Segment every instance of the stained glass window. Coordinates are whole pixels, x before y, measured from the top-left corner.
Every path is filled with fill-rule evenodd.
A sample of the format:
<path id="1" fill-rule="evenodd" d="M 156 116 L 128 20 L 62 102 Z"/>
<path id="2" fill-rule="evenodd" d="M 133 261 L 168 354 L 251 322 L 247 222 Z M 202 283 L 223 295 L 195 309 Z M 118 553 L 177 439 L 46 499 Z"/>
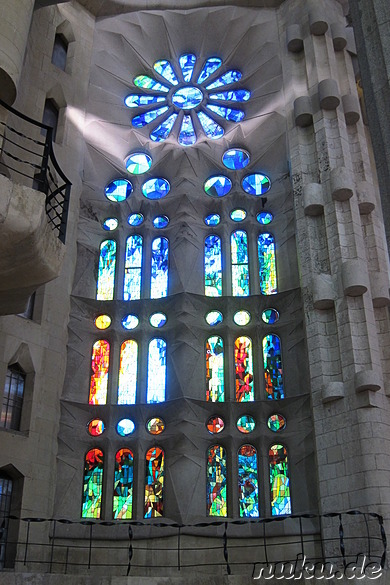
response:
<path id="1" fill-rule="evenodd" d="M 172 130 L 174 124 L 176 120 L 178 115 L 177 113 L 173 113 L 150 133 L 150 139 L 156 142 L 161 142 L 167 139 Z"/>
<path id="2" fill-rule="evenodd" d="M 246 231 L 238 230 L 231 234 L 231 251 L 232 273 L 232 292 L 233 296 L 243 297 L 244 296 L 249 296 L 249 268 L 247 236 Z"/>
<path id="3" fill-rule="evenodd" d="M 172 96 L 172 103 L 180 109 L 187 110 L 192 109 L 199 106 L 203 100 L 203 95 L 202 91 L 198 88 L 191 86 L 179 88 Z"/>
<path id="4" fill-rule="evenodd" d="M 206 86 L 208 90 L 224 86 L 240 80 L 242 76 L 241 72 L 237 70 L 232 70 L 225 73 L 212 83 Z"/>
<path id="5" fill-rule="evenodd" d="M 218 124 L 209 116 L 205 112 L 199 111 L 197 115 L 202 127 L 204 132 L 208 138 L 213 139 L 218 139 L 222 137 L 224 133 L 224 129 Z"/>
<path id="6" fill-rule="evenodd" d="M 239 122 L 243 120 L 245 116 L 245 112 L 241 110 L 219 106 L 208 103 L 206 107 L 214 113 L 229 121 Z"/>
<path id="7" fill-rule="evenodd" d="M 147 403 L 159 403 L 165 401 L 166 383 L 166 357 L 167 345 L 165 340 L 157 338 L 151 340 L 149 344 L 148 361 L 147 399 Z"/>
<path id="8" fill-rule="evenodd" d="M 267 225 L 273 221 L 273 214 L 270 212 L 260 212 L 257 216 L 256 218 L 259 223 L 263 225 Z"/>
<path id="9" fill-rule="evenodd" d="M 121 202 L 128 198 L 132 194 L 133 188 L 131 182 L 126 179 L 116 179 L 108 184 L 105 189 L 105 194 L 107 198 L 111 201 L 116 202 Z"/>
<path id="10" fill-rule="evenodd" d="M 214 336 L 207 339 L 206 344 L 206 400 L 212 402 L 224 402 L 224 356 L 223 341 L 221 337 L 217 336 Z"/>
<path id="11" fill-rule="evenodd" d="M 101 243 L 100 248 L 97 285 L 97 294 L 96 296 L 97 300 L 112 300 L 114 297 L 115 273 L 116 257 L 116 242 L 113 240 L 106 240 Z"/>
<path id="12" fill-rule="evenodd" d="M 210 434 L 217 434 L 223 431 L 225 425 L 223 420 L 222 418 L 217 416 L 213 416 L 208 419 L 206 426 Z"/>
<path id="13" fill-rule="evenodd" d="M 282 415 L 278 414 L 273 414 L 268 418 L 267 425 L 270 430 L 274 432 L 279 432 L 285 429 L 286 425 L 286 420 Z"/>
<path id="14" fill-rule="evenodd" d="M 244 221 L 248 213 L 243 209 L 237 209 L 239 208 L 232 210 L 230 213 L 230 217 L 233 221 L 238 222 Z"/>
<path id="15" fill-rule="evenodd" d="M 242 415 L 237 421 L 237 428 L 240 432 L 244 434 L 248 434 L 250 433 L 255 429 L 256 423 L 255 419 L 252 416 L 248 415 Z"/>
<path id="16" fill-rule="evenodd" d="M 257 196 L 261 196 L 268 192 L 271 187 L 271 183 L 268 177 L 258 173 L 254 173 L 246 176 L 242 181 L 242 187 L 245 192 L 252 195 Z"/>
<path id="17" fill-rule="evenodd" d="M 108 341 L 102 340 L 97 340 L 93 346 L 92 353 L 92 372 L 90 384 L 89 400 L 89 404 L 106 404 L 107 399 L 108 379 L 110 348 Z"/>
<path id="18" fill-rule="evenodd" d="M 196 56 L 193 54 L 185 54 L 179 57 L 179 62 L 182 73 L 184 81 L 188 83 L 191 81 L 192 76 L 196 61 Z"/>
<path id="19" fill-rule="evenodd" d="M 210 312 L 206 314 L 205 318 L 208 325 L 213 326 L 222 323 L 223 319 L 223 316 L 221 312 L 217 311 L 210 311 Z"/>
<path id="20" fill-rule="evenodd" d="M 167 227 L 167 226 L 169 223 L 169 219 L 166 215 L 162 215 L 154 218 L 152 223 L 155 228 L 160 229 Z"/>
<path id="21" fill-rule="evenodd" d="M 132 118 L 132 125 L 135 127 L 142 127 L 148 124 L 164 113 L 168 112 L 168 106 L 163 106 L 163 107 L 140 114 Z"/>
<path id="22" fill-rule="evenodd" d="M 161 237 L 154 239 L 152 243 L 151 277 L 150 295 L 152 299 L 166 297 L 168 290 L 168 263 L 169 243 L 167 238 Z"/>
<path id="23" fill-rule="evenodd" d="M 124 300 L 135 300 L 140 298 L 141 294 L 141 279 L 142 257 L 142 252 L 143 240 L 141 235 L 132 235 L 127 238 L 126 243 L 125 268 L 124 279 L 124 285 L 123 296 Z"/>
<path id="24" fill-rule="evenodd" d="M 256 449 L 251 445 L 243 445 L 238 452 L 238 473 L 239 495 L 239 501 L 240 517 L 259 517 L 258 489 L 257 455 Z"/>
<path id="25" fill-rule="evenodd" d="M 283 376 L 281 349 L 281 345 L 279 337 L 271 333 L 263 338 L 263 359 L 265 382 L 265 388 L 268 399 L 275 400 L 284 399 Z"/>
<path id="26" fill-rule="evenodd" d="M 252 342 L 250 338 L 241 336 L 235 340 L 235 366 L 236 388 L 236 402 L 243 402 L 254 401 L 253 374 Z"/>
<path id="27" fill-rule="evenodd" d="M 273 516 L 278 515 L 291 514 L 291 503 L 288 468 L 288 457 L 286 448 L 280 444 L 276 444 L 270 447 L 269 453 L 270 475 L 271 501 L 271 512 Z"/>
<path id="28" fill-rule="evenodd" d="M 140 75 L 135 78 L 134 79 L 134 85 L 135 85 L 144 89 L 150 89 L 155 91 L 159 91 L 168 92 L 169 88 L 159 83 L 153 79 L 148 76 L 144 75 Z"/>
<path id="29" fill-rule="evenodd" d="M 130 108 L 134 108 L 142 106 L 147 106 L 152 104 L 164 102 L 166 98 L 159 96 L 151 96 L 135 94 L 131 94 L 126 97 L 124 101 L 126 106 Z"/>
<path id="30" fill-rule="evenodd" d="M 207 194 L 212 197 L 223 197 L 229 193 L 232 188 L 232 183 L 229 178 L 222 175 L 218 175 L 208 178 L 204 184 L 204 189 Z"/>
<path id="31" fill-rule="evenodd" d="M 144 153 L 140 152 L 131 153 L 127 158 L 125 162 L 126 168 L 129 173 L 137 175 L 143 174 L 148 171 L 151 167 L 152 163 L 152 158 L 148 155 Z"/>
<path id="32" fill-rule="evenodd" d="M 170 184 L 166 179 L 162 178 L 153 178 L 146 181 L 142 186 L 141 190 L 143 195 L 148 199 L 155 200 L 163 198 L 169 193 L 170 189 Z"/>
<path id="33" fill-rule="evenodd" d="M 275 247 L 274 238 L 271 234 L 265 233 L 259 235 L 258 240 L 259 275 L 260 279 L 260 290 L 263 295 L 269 295 L 277 293 L 276 261 L 275 256 Z"/>
<path id="34" fill-rule="evenodd" d="M 132 340 L 127 340 L 122 343 L 120 353 L 119 379 L 118 382 L 118 404 L 135 404 L 136 400 L 137 374 L 137 368 L 138 346 L 136 341 Z"/>
<path id="35" fill-rule="evenodd" d="M 89 422 L 87 426 L 88 432 L 91 436 L 98 436 L 102 435 L 105 429 L 105 425 L 103 421 L 100 419 L 94 419 Z"/>
<path id="36" fill-rule="evenodd" d="M 206 478 L 207 494 L 207 515 L 212 516 L 227 517 L 227 464 L 226 451 L 222 446 L 214 445 L 208 449 L 207 456 L 207 474 Z"/>
<path id="37" fill-rule="evenodd" d="M 103 330 L 107 329 L 111 324 L 111 317 L 108 315 L 102 314 L 104 315 L 99 315 L 95 320 L 95 325 L 98 329 Z"/>
<path id="38" fill-rule="evenodd" d="M 140 213 L 132 213 L 134 214 L 130 214 L 128 218 L 128 222 L 130 226 L 134 227 L 138 226 L 142 224 L 144 220 L 144 216 Z"/>
<path id="39" fill-rule="evenodd" d="M 205 296 L 222 296 L 222 258 L 221 239 L 215 235 L 210 235 L 205 240 Z"/>
<path id="40" fill-rule="evenodd" d="M 102 226 L 106 231 L 114 231 L 118 226 L 118 219 L 111 217 L 113 218 L 108 218 L 103 221 Z"/>
<path id="41" fill-rule="evenodd" d="M 210 57 L 212 58 L 208 58 L 203 67 L 197 81 L 198 84 L 202 84 L 205 81 L 222 65 L 222 61 L 220 58 L 216 57 Z"/>
<path id="42" fill-rule="evenodd" d="M 165 429 L 165 425 L 164 421 L 160 418 L 159 417 L 155 417 L 153 418 L 152 418 L 147 421 L 146 428 L 149 433 L 153 435 L 158 435 L 162 433 Z"/>
<path id="43" fill-rule="evenodd" d="M 249 312 L 244 310 L 243 310 L 236 312 L 233 317 L 233 321 L 238 325 L 240 326 L 244 326 L 248 324 L 251 320 L 251 316 Z"/>
<path id="44" fill-rule="evenodd" d="M 101 515 L 102 487 L 103 481 L 103 467 L 104 459 L 103 452 L 99 449 L 91 449 L 86 455 L 85 459 L 83 492 L 82 501 L 82 517 L 99 519 Z"/>
<path id="45" fill-rule="evenodd" d="M 161 517 L 163 514 L 163 495 L 164 473 L 164 451 L 158 447 L 153 447 L 147 452 L 146 457 L 145 497 L 144 517 L 147 518 Z"/>
<path id="46" fill-rule="evenodd" d="M 116 453 L 115 460 L 114 485 L 113 498 L 113 513 L 114 519 L 132 519 L 133 491 L 133 452 L 129 449 L 121 449 Z"/>
<path id="47" fill-rule="evenodd" d="M 280 317 L 279 312 L 275 309 L 271 308 L 263 311 L 261 316 L 263 321 L 264 322 L 268 324 L 272 324 L 278 321 Z"/>
<path id="48" fill-rule="evenodd" d="M 166 314 L 159 312 L 156 313 L 152 314 L 149 319 L 150 325 L 155 328 L 160 328 L 164 326 L 167 320 Z"/>
<path id="49" fill-rule="evenodd" d="M 116 428 L 117 432 L 120 436 L 127 436 L 133 433 L 135 429 L 135 425 L 133 421 L 130 419 L 121 419 L 117 424 Z"/>
<path id="50" fill-rule="evenodd" d="M 220 222 L 220 215 L 218 214 L 211 214 L 207 216 L 206 216 L 204 220 L 206 225 L 209 226 L 214 226 L 219 224 Z"/>
<path id="51" fill-rule="evenodd" d="M 178 85 L 178 80 L 174 71 L 169 61 L 165 60 L 160 60 L 155 62 L 153 66 L 156 72 L 162 76 L 169 82 L 174 85 Z"/>
<path id="52" fill-rule="evenodd" d="M 124 329 L 128 330 L 132 330 L 136 328 L 137 327 L 139 323 L 139 319 L 136 315 L 128 314 L 123 317 L 121 322 Z"/>
<path id="53" fill-rule="evenodd" d="M 183 118 L 181 127 L 178 139 L 179 144 L 185 146 L 189 146 L 195 144 L 197 139 L 196 135 L 191 116 L 189 115 L 184 115 Z"/>
<path id="54" fill-rule="evenodd" d="M 250 160 L 250 156 L 248 152 L 242 149 L 229 149 L 223 154 L 222 161 L 227 168 L 231 170 L 237 170 L 245 168 L 249 164 Z"/>

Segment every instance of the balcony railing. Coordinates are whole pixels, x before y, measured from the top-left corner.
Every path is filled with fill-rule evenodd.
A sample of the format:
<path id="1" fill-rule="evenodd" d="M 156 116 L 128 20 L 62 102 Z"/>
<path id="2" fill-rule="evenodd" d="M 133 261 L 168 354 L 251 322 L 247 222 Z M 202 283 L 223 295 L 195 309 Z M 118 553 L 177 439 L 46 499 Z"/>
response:
<path id="1" fill-rule="evenodd" d="M 0 173 L 14 181 L 42 192 L 46 195 L 45 208 L 49 224 L 57 235 L 61 242 L 65 243 L 67 220 L 70 196 L 71 183 L 60 168 L 53 151 L 53 128 L 37 121 L 12 108 L 0 99 L 0 104 L 8 113 L 6 121 L 0 120 Z"/>

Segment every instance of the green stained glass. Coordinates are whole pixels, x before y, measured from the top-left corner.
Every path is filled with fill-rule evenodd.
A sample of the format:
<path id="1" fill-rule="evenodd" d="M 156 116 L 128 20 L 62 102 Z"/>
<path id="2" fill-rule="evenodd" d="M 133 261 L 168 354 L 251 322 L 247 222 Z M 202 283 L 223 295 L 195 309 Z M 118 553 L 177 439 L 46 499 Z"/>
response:
<path id="1" fill-rule="evenodd" d="M 227 465 L 226 452 L 224 448 L 218 445 L 214 445 L 208 449 L 207 456 L 207 474 L 206 478 L 207 494 L 207 515 L 210 516 L 227 517 Z"/>
<path id="2" fill-rule="evenodd" d="M 279 317 L 279 312 L 275 309 L 271 308 L 263 311 L 261 316 L 263 321 L 264 322 L 268 324 L 272 324 L 278 321 L 280 316 Z"/>
<path id="3" fill-rule="evenodd" d="M 259 173 L 255 173 L 246 176 L 242 181 L 242 187 L 245 192 L 252 195 L 257 196 L 261 196 L 271 189 L 271 184 L 270 179 L 266 176 Z"/>
<path id="4" fill-rule="evenodd" d="M 259 223 L 263 225 L 267 225 L 273 221 L 273 214 L 269 212 L 260 212 L 257 216 L 256 218 Z"/>
<path id="5" fill-rule="evenodd" d="M 277 293 L 277 284 L 276 267 L 275 248 L 274 237 L 268 233 L 259 234 L 258 241 L 259 274 L 260 282 L 260 290 L 263 295 L 271 295 Z"/>
<path id="6" fill-rule="evenodd" d="M 222 260 L 221 239 L 215 235 L 210 235 L 205 240 L 205 296 L 222 296 Z"/>
<path id="7" fill-rule="evenodd" d="M 101 515 L 102 487 L 103 483 L 103 467 L 104 459 L 103 452 L 99 449 L 91 449 L 86 455 L 85 459 L 83 492 L 82 501 L 82 518 L 90 518 L 99 519 Z"/>
<path id="8" fill-rule="evenodd" d="M 163 497 L 164 475 L 164 451 L 158 447 L 153 447 L 147 452 L 146 457 L 145 497 L 144 518 L 153 518 L 163 516 Z"/>
<path id="9" fill-rule="evenodd" d="M 224 402 L 224 356 L 223 341 L 221 337 L 217 336 L 214 336 L 207 339 L 206 344 L 206 400 L 212 402 Z"/>
<path id="10" fill-rule="evenodd" d="M 236 389 L 236 402 L 243 402 L 254 401 L 253 374 L 253 365 L 252 342 L 249 337 L 240 336 L 235 341 L 235 367 Z"/>
<path id="11" fill-rule="evenodd" d="M 112 300 L 114 297 L 115 273 L 116 259 L 116 242 L 113 240 L 106 240 L 101 243 L 100 248 L 97 285 L 97 291 L 96 300 Z"/>
<path id="12" fill-rule="evenodd" d="M 127 158 L 125 163 L 127 171 L 132 174 L 138 175 L 143 174 L 148 171 L 151 167 L 152 163 L 152 158 L 148 155 L 144 153 L 140 152 L 131 153 Z"/>
<path id="13" fill-rule="evenodd" d="M 291 514 L 291 505 L 290 488 L 287 450 L 283 445 L 275 444 L 269 449 L 270 480 L 271 496 L 271 510 L 272 516 L 279 515 Z"/>
<path id="14" fill-rule="evenodd" d="M 116 454 L 115 461 L 113 507 L 113 518 L 118 520 L 123 519 L 132 519 L 133 493 L 133 454 L 131 450 L 127 449 L 120 449 Z"/>
<path id="15" fill-rule="evenodd" d="M 248 256 L 247 233 L 241 230 L 237 230 L 231 234 L 231 248 L 232 270 L 232 295 L 238 297 L 249 296 L 249 273 Z"/>
<path id="16" fill-rule="evenodd" d="M 256 424 L 255 420 L 252 416 L 248 415 L 242 415 L 237 421 L 237 427 L 240 432 L 244 434 L 248 434 L 252 432 L 255 428 Z"/>
<path id="17" fill-rule="evenodd" d="M 230 179 L 222 175 L 218 175 L 208 178 L 204 184 L 204 189 L 207 195 L 214 197 L 223 197 L 230 192 L 232 187 L 232 183 Z"/>
<path id="18" fill-rule="evenodd" d="M 169 88 L 159 83 L 153 79 L 148 76 L 144 75 L 139 75 L 141 76 L 137 76 L 134 80 L 134 84 L 138 87 L 140 87 L 144 89 L 150 89 L 156 91 L 168 92 Z"/>
<path id="19" fill-rule="evenodd" d="M 283 376 L 281 346 L 279 337 L 273 334 L 263 337 L 263 361 L 266 393 L 268 399 L 275 400 L 284 399 Z"/>
<path id="20" fill-rule="evenodd" d="M 278 432 L 284 430 L 286 426 L 286 420 L 282 415 L 278 414 L 273 414 L 275 415 L 272 415 L 268 418 L 267 425 L 270 430 L 274 432 Z"/>
<path id="21" fill-rule="evenodd" d="M 239 499 L 240 517 L 254 518 L 259 516 L 258 487 L 257 456 L 256 449 L 251 445 L 243 445 L 238 452 L 238 473 L 239 495 Z"/>
<path id="22" fill-rule="evenodd" d="M 105 194 L 107 198 L 111 201 L 116 202 L 121 202 L 128 198 L 133 191 L 133 187 L 130 181 L 126 179 L 116 179 L 108 184 L 105 189 Z"/>
<path id="23" fill-rule="evenodd" d="M 238 222 L 245 220 L 247 213 L 244 209 L 240 209 L 239 208 L 232 210 L 230 213 L 230 217 L 233 221 Z"/>

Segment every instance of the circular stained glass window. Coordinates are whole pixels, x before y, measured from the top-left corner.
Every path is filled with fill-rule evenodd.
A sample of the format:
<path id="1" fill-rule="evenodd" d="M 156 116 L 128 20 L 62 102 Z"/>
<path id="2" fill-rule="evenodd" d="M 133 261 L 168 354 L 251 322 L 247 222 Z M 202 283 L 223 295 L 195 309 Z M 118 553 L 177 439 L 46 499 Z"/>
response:
<path id="1" fill-rule="evenodd" d="M 230 217 L 233 221 L 238 222 L 239 222 L 243 221 L 246 217 L 247 216 L 247 212 L 243 209 L 237 209 L 239 208 L 232 210 L 230 213 Z"/>
<path id="2" fill-rule="evenodd" d="M 208 419 L 206 426 L 210 434 L 217 434 L 223 431 L 225 425 L 223 419 L 217 416 L 213 416 Z"/>
<path id="3" fill-rule="evenodd" d="M 118 219 L 114 218 L 109 218 L 105 219 L 102 225 L 103 229 L 104 229 L 107 231 L 114 231 L 118 226 Z"/>
<path id="4" fill-rule="evenodd" d="M 209 178 L 204 184 L 204 189 L 207 195 L 214 197 L 222 197 L 226 195 L 232 189 L 232 184 L 231 180 L 227 177 L 220 175 L 214 176 Z"/>
<path id="5" fill-rule="evenodd" d="M 170 189 L 170 184 L 166 179 L 160 178 L 152 178 L 145 182 L 142 186 L 141 190 L 143 195 L 147 198 L 153 200 L 164 198 L 168 193 Z"/>
<path id="6" fill-rule="evenodd" d="M 191 86 L 183 87 L 177 90 L 172 96 L 172 103 L 177 107 L 181 109 L 187 110 L 192 109 L 200 105 L 203 99 L 203 95 L 202 91 L 198 88 Z"/>
<path id="7" fill-rule="evenodd" d="M 117 202 L 121 202 L 128 198 L 133 191 L 133 187 L 130 181 L 126 179 L 116 179 L 108 184 L 105 189 L 105 194 L 107 198 L 111 201 Z"/>
<path id="8" fill-rule="evenodd" d="M 242 180 L 242 187 L 245 192 L 252 195 L 260 196 L 268 192 L 271 187 L 270 179 L 266 176 L 259 173 L 255 173 L 247 176 Z"/>
<path id="9" fill-rule="evenodd" d="M 205 224 L 208 226 L 215 226 L 219 224 L 220 222 L 220 215 L 218 214 L 211 214 L 207 216 L 206 216 L 204 220 Z"/>
<path id="10" fill-rule="evenodd" d="M 146 426 L 148 432 L 153 435 L 157 435 L 161 434 L 164 430 L 165 428 L 165 424 L 163 420 L 160 418 L 156 417 L 148 420 Z"/>
<path id="11" fill-rule="evenodd" d="M 248 415 L 242 415 L 237 421 L 237 427 L 240 432 L 246 434 L 251 433 L 255 428 L 256 424 L 255 420 L 252 416 Z"/>
<path id="12" fill-rule="evenodd" d="M 142 224 L 144 220 L 144 216 L 140 213 L 134 213 L 130 215 L 129 214 L 128 221 L 129 225 L 134 227 L 138 226 Z"/>
<path id="13" fill-rule="evenodd" d="M 164 228 L 168 225 L 169 221 L 169 219 L 167 216 L 163 215 L 164 216 L 157 216 L 157 217 L 153 219 L 153 225 L 154 227 L 159 229 Z"/>
<path id="14" fill-rule="evenodd" d="M 122 325 L 126 330 L 130 330 L 134 329 L 138 326 L 139 322 L 139 318 L 135 315 L 130 314 L 123 317 L 122 321 Z"/>
<path id="15" fill-rule="evenodd" d="M 95 320 L 95 325 L 98 329 L 102 330 L 106 329 L 110 326 L 111 322 L 111 318 L 109 315 L 103 314 L 104 315 L 99 315 Z"/>
<path id="16" fill-rule="evenodd" d="M 136 152 L 129 155 L 126 159 L 125 163 L 127 171 L 132 174 L 138 175 L 143 174 L 148 171 L 151 167 L 152 163 L 152 159 L 149 155 L 140 152 Z"/>
<path id="17" fill-rule="evenodd" d="M 264 322 L 268 324 L 272 324 L 278 321 L 280 316 L 278 311 L 275 309 L 271 308 L 263 311 L 261 316 L 263 321 Z"/>
<path id="18" fill-rule="evenodd" d="M 133 421 L 130 419 L 121 419 L 117 424 L 117 433 L 121 436 L 127 436 L 133 433 L 135 429 L 135 425 Z"/>
<path id="19" fill-rule="evenodd" d="M 98 436 L 102 435 L 105 429 L 105 425 L 103 421 L 100 419 L 93 419 L 88 423 L 87 427 L 88 431 L 91 436 Z"/>
<path id="20" fill-rule="evenodd" d="M 284 430 L 286 426 L 286 420 L 282 415 L 278 414 L 273 414 L 268 418 L 267 425 L 270 430 L 274 432 L 278 432 Z"/>
<path id="21" fill-rule="evenodd" d="M 164 326 L 167 320 L 166 314 L 159 312 L 151 315 L 149 321 L 151 326 L 156 328 L 160 328 Z"/>
<path id="22" fill-rule="evenodd" d="M 257 218 L 256 218 L 259 223 L 263 225 L 267 225 L 273 221 L 273 214 L 269 212 L 260 212 L 257 216 Z"/>
<path id="23" fill-rule="evenodd" d="M 223 314 L 218 311 L 210 311 L 210 312 L 206 314 L 205 318 L 208 325 L 213 326 L 218 325 L 216 324 L 222 323 L 223 319 Z"/>
<path id="24" fill-rule="evenodd" d="M 250 156 L 248 152 L 242 149 L 229 149 L 223 154 L 222 161 L 227 168 L 231 170 L 237 170 L 245 168 L 249 164 L 250 160 Z"/>
<path id="25" fill-rule="evenodd" d="M 241 310 L 241 311 L 236 312 L 233 317 L 233 321 L 238 325 L 240 326 L 244 326 L 248 324 L 251 320 L 251 316 L 249 312 L 245 310 Z"/>

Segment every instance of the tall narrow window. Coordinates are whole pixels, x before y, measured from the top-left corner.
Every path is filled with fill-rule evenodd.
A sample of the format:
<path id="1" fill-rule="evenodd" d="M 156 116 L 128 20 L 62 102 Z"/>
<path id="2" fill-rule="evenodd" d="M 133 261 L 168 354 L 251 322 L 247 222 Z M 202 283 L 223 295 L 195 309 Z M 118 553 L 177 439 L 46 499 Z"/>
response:
<path id="1" fill-rule="evenodd" d="M 42 123 L 53 128 L 52 138 L 54 142 L 56 140 L 57 126 L 58 128 L 59 110 L 53 99 L 46 99 L 43 112 Z M 46 130 L 42 129 L 42 130 L 46 135 Z"/>
<path id="2" fill-rule="evenodd" d="M 93 345 L 92 354 L 92 372 L 90 384 L 89 404 L 106 404 L 107 399 L 108 381 L 108 375 L 110 351 L 110 346 L 108 342 L 104 340 L 99 340 Z"/>
<path id="3" fill-rule="evenodd" d="M 273 400 L 284 399 L 283 374 L 281 352 L 281 345 L 279 337 L 273 334 L 263 337 L 263 359 L 265 382 L 265 388 L 268 400 L 269 399 Z"/>
<path id="4" fill-rule="evenodd" d="M 206 344 L 206 400 L 212 402 L 224 402 L 224 356 L 223 341 L 221 337 L 217 336 L 214 336 L 207 339 Z"/>
<path id="5" fill-rule="evenodd" d="M 4 389 L 0 426 L 7 429 L 20 430 L 20 425 L 24 392 L 26 375 L 17 363 L 8 367 Z"/>
<path id="6" fill-rule="evenodd" d="M 232 273 L 232 292 L 233 296 L 242 297 L 249 296 L 249 281 L 248 250 L 247 235 L 245 231 L 237 230 L 231 234 L 231 251 Z"/>
<path id="7" fill-rule="evenodd" d="M 103 452 L 99 449 L 91 449 L 86 455 L 85 459 L 84 478 L 83 496 L 82 501 L 82 518 L 94 518 L 99 519 L 101 515 L 102 487 L 103 481 L 103 467 L 104 459 Z"/>
<path id="8" fill-rule="evenodd" d="M 214 516 L 227 517 L 227 462 L 225 449 L 219 445 L 214 445 L 208 449 L 207 456 L 207 474 L 206 479 L 207 501 L 207 512 L 208 516 Z"/>
<path id="9" fill-rule="evenodd" d="M 168 290 L 168 263 L 169 243 L 167 238 L 161 237 L 154 239 L 152 243 L 151 279 L 150 295 L 152 299 L 166 297 Z"/>
<path id="10" fill-rule="evenodd" d="M 215 235 L 210 235 L 205 240 L 205 252 L 204 256 L 205 268 L 205 295 L 215 297 L 222 296 L 222 258 L 221 239 Z"/>
<path id="11" fill-rule="evenodd" d="M 164 474 L 164 451 L 158 447 L 153 447 L 147 452 L 146 457 L 145 495 L 144 517 L 147 518 L 161 517 L 163 514 L 163 496 Z"/>
<path id="12" fill-rule="evenodd" d="M 166 381 L 166 342 L 162 339 L 156 338 L 151 340 L 149 344 L 148 361 L 147 399 L 147 403 L 157 403 L 165 401 Z"/>
<path id="13" fill-rule="evenodd" d="M 57 33 L 55 36 L 52 55 L 52 63 L 59 68 L 65 72 L 67 57 L 68 43 L 63 34 Z"/>
<path id="14" fill-rule="evenodd" d="M 116 453 L 115 462 L 114 487 L 113 506 L 113 513 L 114 519 L 132 519 L 133 491 L 133 454 L 131 450 L 127 449 L 121 449 Z"/>
<path id="15" fill-rule="evenodd" d="M 277 284 L 276 267 L 275 248 L 274 237 L 268 233 L 259 234 L 258 241 L 258 250 L 259 268 L 260 288 L 261 294 L 266 295 L 277 294 Z"/>
<path id="16" fill-rule="evenodd" d="M 113 240 L 106 240 L 101 243 L 98 269 L 97 290 L 97 300 L 112 300 L 114 297 L 115 271 L 116 259 L 116 242 Z"/>
<path id="17" fill-rule="evenodd" d="M 6 474 L 1 473 L 0 476 L 0 570 L 5 567 L 6 559 L 6 553 L 8 530 L 9 517 L 11 510 L 11 502 L 13 482 Z"/>
<path id="18" fill-rule="evenodd" d="M 238 452 L 238 473 L 239 495 L 239 499 L 240 517 L 259 517 L 258 490 L 257 454 L 257 452 L 253 445 L 242 445 Z"/>
<path id="19" fill-rule="evenodd" d="M 141 280 L 142 258 L 142 249 L 143 243 L 142 236 L 138 235 L 133 235 L 127 238 L 126 245 L 125 267 L 123 296 L 124 300 L 135 300 L 140 299 L 141 293 Z"/>
<path id="20" fill-rule="evenodd" d="M 120 353 L 120 361 L 118 387 L 118 404 L 135 404 L 136 398 L 137 376 L 137 368 L 138 346 L 137 342 L 133 340 L 127 340 L 122 343 Z"/>
<path id="21" fill-rule="evenodd" d="M 291 514 L 291 502 L 289 481 L 287 449 L 283 445 L 279 444 L 276 444 L 270 447 L 269 453 L 270 475 L 271 501 L 271 509 L 272 515 L 278 515 Z"/>
<path id="22" fill-rule="evenodd" d="M 236 402 L 245 402 L 254 401 L 253 374 L 253 366 L 252 343 L 251 339 L 247 337 L 241 336 L 235 340 L 235 367 L 236 389 Z"/>

